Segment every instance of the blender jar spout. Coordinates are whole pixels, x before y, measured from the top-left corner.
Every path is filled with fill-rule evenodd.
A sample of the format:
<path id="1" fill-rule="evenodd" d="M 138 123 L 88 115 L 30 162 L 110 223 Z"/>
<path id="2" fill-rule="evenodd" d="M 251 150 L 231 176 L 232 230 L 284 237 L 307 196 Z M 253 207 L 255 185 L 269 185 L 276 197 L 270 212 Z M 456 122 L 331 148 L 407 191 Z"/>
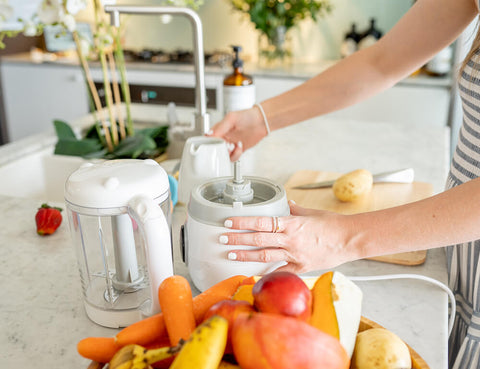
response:
<path id="1" fill-rule="evenodd" d="M 204 57 L 203 42 L 202 23 L 197 13 L 189 8 L 161 6 L 143 6 L 121 5 L 110 5 L 105 7 L 105 12 L 110 14 L 111 20 L 111 24 L 118 27 L 120 23 L 120 14 L 157 15 L 180 15 L 187 18 L 192 26 L 194 50 L 195 77 L 196 81 L 195 92 L 196 99 L 195 104 L 196 109 L 194 126 L 191 135 L 202 135 L 208 132 L 210 128 L 209 116 L 206 110 L 206 92 L 204 70 Z"/>

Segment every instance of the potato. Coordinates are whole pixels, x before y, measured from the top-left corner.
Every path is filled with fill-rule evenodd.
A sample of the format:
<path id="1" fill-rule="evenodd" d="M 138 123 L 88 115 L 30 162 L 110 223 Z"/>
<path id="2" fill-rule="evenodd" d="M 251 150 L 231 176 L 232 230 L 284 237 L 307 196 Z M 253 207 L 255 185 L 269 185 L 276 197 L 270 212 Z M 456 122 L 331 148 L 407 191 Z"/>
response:
<path id="1" fill-rule="evenodd" d="M 357 337 L 351 363 L 351 369 L 387 369 L 410 368 L 412 364 L 409 350 L 406 344 L 394 333 L 383 328 L 374 328 L 363 331 L 357 334 Z"/>
<path id="2" fill-rule="evenodd" d="M 359 169 L 343 175 L 336 180 L 333 185 L 333 191 L 335 196 L 340 200 L 345 202 L 349 202 L 354 201 L 358 199 L 362 196 L 370 191 L 373 185 L 373 179 L 372 174 L 368 171 L 364 169 Z"/>

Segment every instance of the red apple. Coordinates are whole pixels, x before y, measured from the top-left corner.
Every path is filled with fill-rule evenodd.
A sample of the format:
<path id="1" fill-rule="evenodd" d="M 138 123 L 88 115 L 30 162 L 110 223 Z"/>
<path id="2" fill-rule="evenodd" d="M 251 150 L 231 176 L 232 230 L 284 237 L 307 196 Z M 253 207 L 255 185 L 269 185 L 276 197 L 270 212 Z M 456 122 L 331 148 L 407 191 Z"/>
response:
<path id="1" fill-rule="evenodd" d="M 323 368 L 334 369 L 348 369 L 350 360 L 345 350 L 338 339 L 313 327 L 306 323 L 297 319 L 276 314 L 262 313 L 255 313 L 251 314 L 240 314 L 235 321 L 232 332 L 232 341 L 234 356 L 241 368 L 246 369 L 290 369 L 294 368 L 311 369 Z"/>
<path id="2" fill-rule="evenodd" d="M 251 313 L 255 312 L 254 307 L 246 301 L 228 300 L 222 300 L 210 307 L 204 317 L 204 321 L 214 315 L 218 315 L 228 320 L 228 326 L 227 345 L 225 351 L 227 353 L 232 353 L 231 338 L 233 324 L 237 317 L 241 313 Z"/>
<path id="3" fill-rule="evenodd" d="M 287 272 L 273 272 L 262 277 L 253 287 L 252 292 L 254 299 L 254 304 L 257 309 L 262 312 L 280 314 L 297 318 L 304 321 L 308 320 L 311 314 L 312 306 L 312 293 L 300 277 L 293 273 Z"/>

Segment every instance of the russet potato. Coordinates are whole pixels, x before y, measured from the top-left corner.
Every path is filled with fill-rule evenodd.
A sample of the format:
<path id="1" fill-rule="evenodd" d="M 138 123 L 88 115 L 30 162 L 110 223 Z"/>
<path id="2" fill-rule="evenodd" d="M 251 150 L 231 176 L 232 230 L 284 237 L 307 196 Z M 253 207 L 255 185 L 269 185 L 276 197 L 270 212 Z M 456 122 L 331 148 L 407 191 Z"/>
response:
<path id="1" fill-rule="evenodd" d="M 341 176 L 334 182 L 333 186 L 333 190 L 334 194 L 340 201 L 349 202 L 355 201 L 361 197 L 366 194 L 372 189 L 373 183 L 373 179 L 372 174 L 367 170 L 363 169 L 359 169 Z"/>

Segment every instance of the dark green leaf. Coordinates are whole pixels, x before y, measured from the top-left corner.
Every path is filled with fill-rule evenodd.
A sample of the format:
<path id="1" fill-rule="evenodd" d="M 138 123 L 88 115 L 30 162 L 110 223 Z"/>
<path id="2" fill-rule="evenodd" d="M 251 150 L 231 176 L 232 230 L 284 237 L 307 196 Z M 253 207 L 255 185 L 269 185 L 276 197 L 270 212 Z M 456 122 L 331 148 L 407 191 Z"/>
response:
<path id="1" fill-rule="evenodd" d="M 53 122 L 57 136 L 60 139 L 76 139 L 76 136 L 73 130 L 68 123 L 65 122 L 60 120 L 54 120 L 54 122 Z"/>
<path id="2" fill-rule="evenodd" d="M 160 149 L 162 152 L 167 147 L 169 143 L 168 138 L 168 126 L 159 126 L 161 127 L 145 128 L 140 130 L 135 134 L 147 135 L 145 136 L 151 137 L 155 141 L 157 149 Z"/>
<path id="3" fill-rule="evenodd" d="M 107 158 L 108 158 L 108 150 L 105 148 L 102 149 L 98 151 L 92 152 L 83 156 L 84 158 L 88 159 Z"/>
<path id="4" fill-rule="evenodd" d="M 122 140 L 118 146 L 114 149 L 113 154 L 118 157 L 123 157 L 136 158 L 140 156 L 144 151 L 150 150 L 154 150 L 156 147 L 156 142 L 150 137 L 139 133 L 132 136 L 128 137 Z"/>
<path id="5" fill-rule="evenodd" d="M 62 138 L 64 139 L 59 139 L 55 147 L 54 153 L 60 155 L 83 156 L 88 155 L 88 154 L 102 150 L 102 146 L 98 140 L 90 139 L 84 139 L 80 140 L 69 138 Z"/>

